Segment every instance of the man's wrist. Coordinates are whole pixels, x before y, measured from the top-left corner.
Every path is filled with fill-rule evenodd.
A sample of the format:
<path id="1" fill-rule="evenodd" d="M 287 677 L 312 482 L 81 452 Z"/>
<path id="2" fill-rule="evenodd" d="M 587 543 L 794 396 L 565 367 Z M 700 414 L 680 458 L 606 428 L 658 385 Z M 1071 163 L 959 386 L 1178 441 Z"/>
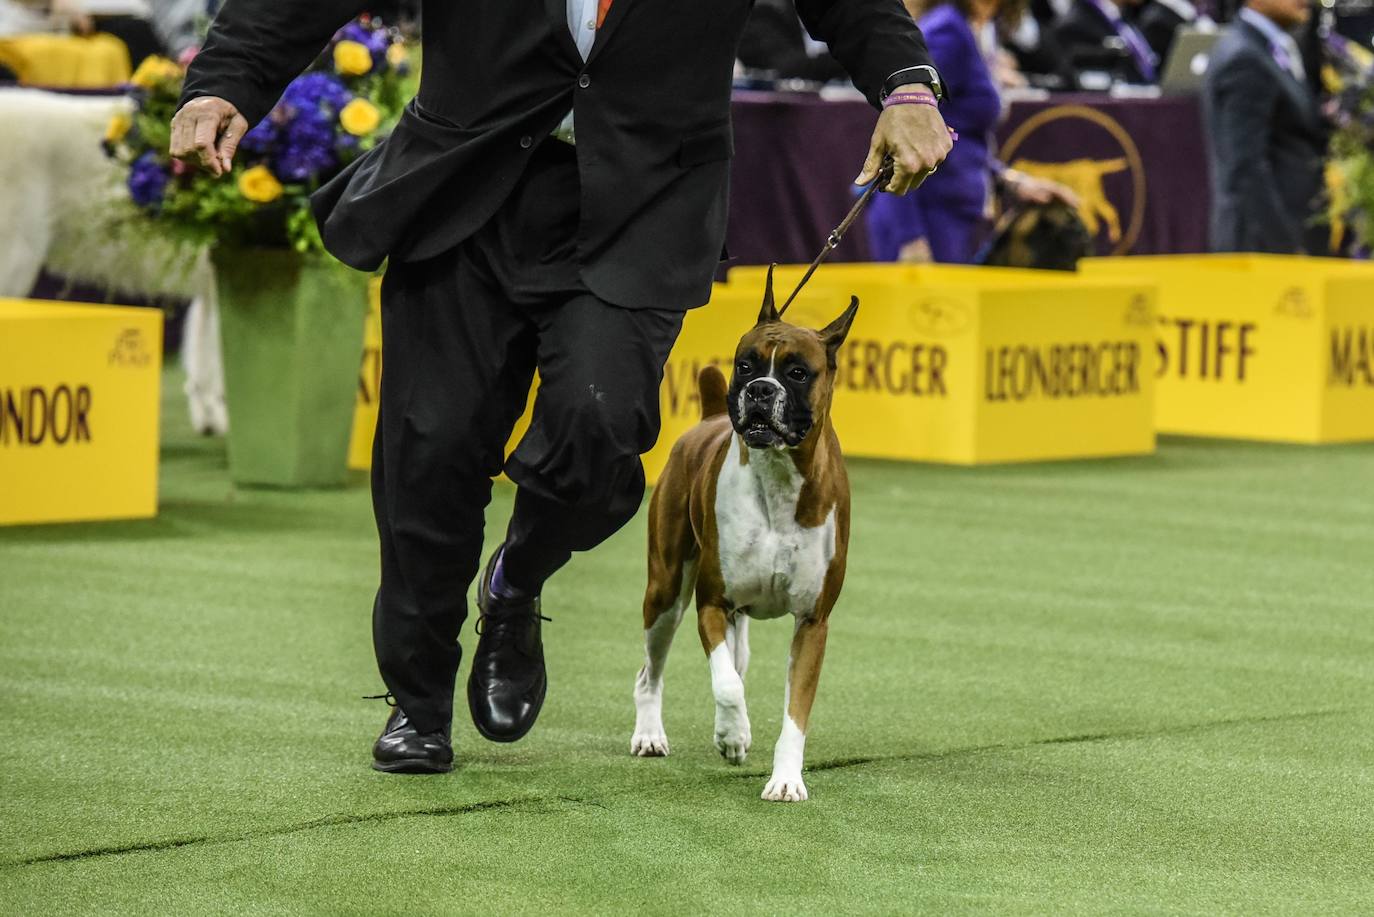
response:
<path id="1" fill-rule="evenodd" d="M 929 84 L 923 83 L 908 83 L 897 86 L 889 95 L 895 95 L 907 93 L 920 93 L 938 101 L 938 97 Z"/>
<path id="2" fill-rule="evenodd" d="M 918 65 L 896 71 L 889 75 L 883 86 L 879 101 L 901 89 L 910 89 L 915 86 L 924 86 L 938 100 L 943 100 L 944 90 L 938 71 L 931 65 Z"/>
<path id="3" fill-rule="evenodd" d="M 889 94 L 882 100 L 881 105 L 884 110 L 901 105 L 913 105 L 938 109 L 940 104 L 934 93 L 919 85 L 906 92 L 901 86 L 895 91 Z"/>

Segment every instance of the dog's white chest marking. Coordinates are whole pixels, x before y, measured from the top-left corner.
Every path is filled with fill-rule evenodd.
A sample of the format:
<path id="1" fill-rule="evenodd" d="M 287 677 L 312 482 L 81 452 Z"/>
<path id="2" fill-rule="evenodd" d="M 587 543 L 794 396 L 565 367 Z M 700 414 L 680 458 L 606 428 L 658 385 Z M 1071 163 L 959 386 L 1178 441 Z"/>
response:
<path id="1" fill-rule="evenodd" d="M 774 618 L 790 612 L 803 618 L 812 615 L 835 551 L 836 531 L 833 506 L 820 526 L 805 528 L 796 523 L 797 506 L 804 480 L 787 451 L 775 449 L 757 449 L 750 452 L 748 465 L 739 463 L 740 440 L 733 438 L 716 483 L 715 510 L 719 543 L 719 555 L 725 595 L 731 605 L 756 618 Z"/>

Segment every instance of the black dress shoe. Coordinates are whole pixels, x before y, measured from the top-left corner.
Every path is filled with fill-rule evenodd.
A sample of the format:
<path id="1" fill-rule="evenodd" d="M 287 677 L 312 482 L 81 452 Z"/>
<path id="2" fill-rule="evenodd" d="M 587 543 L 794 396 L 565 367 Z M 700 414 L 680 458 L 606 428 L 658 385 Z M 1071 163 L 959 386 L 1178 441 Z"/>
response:
<path id="1" fill-rule="evenodd" d="M 453 769 L 453 753 L 448 730 L 420 734 L 400 707 L 396 707 L 389 717 L 384 730 L 373 746 L 373 769 L 383 772 L 415 774 L 446 773 Z"/>
<path id="2" fill-rule="evenodd" d="M 542 707 L 547 687 L 541 636 L 541 622 L 547 620 L 540 613 L 540 601 L 537 596 L 516 601 L 502 599 L 491 592 L 491 579 L 499 550 L 490 560 L 479 585 L 477 601 L 480 615 L 477 627 L 480 636 L 468 682 L 468 701 L 474 725 L 485 738 L 499 742 L 514 742 L 525 736 L 533 726 Z"/>

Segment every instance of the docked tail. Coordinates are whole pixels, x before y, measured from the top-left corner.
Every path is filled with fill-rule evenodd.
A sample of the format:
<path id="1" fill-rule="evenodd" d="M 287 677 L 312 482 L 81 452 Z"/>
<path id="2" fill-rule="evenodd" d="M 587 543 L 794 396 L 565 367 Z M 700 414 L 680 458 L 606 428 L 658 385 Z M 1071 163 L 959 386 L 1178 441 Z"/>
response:
<path id="1" fill-rule="evenodd" d="M 703 420 L 727 413 L 727 380 L 720 368 L 713 364 L 709 364 L 700 371 L 698 379 Z"/>

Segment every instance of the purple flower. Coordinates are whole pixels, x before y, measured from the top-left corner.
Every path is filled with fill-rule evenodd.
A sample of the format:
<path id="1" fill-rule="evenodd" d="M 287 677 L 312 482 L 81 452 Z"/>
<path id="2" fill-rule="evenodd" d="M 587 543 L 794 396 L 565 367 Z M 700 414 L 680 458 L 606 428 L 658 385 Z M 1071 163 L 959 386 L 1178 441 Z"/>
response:
<path id="1" fill-rule="evenodd" d="M 348 40 L 366 44 L 373 30 L 355 20 L 347 24 L 336 33 L 334 41 Z"/>
<path id="2" fill-rule="evenodd" d="M 127 182 L 131 197 L 136 205 L 146 208 L 154 208 L 162 202 L 169 179 L 169 174 L 165 167 L 158 161 L 155 154 L 150 151 L 137 158 L 131 166 Z"/>
<path id="3" fill-rule="evenodd" d="M 287 87 L 281 102 L 296 111 L 318 111 L 323 108 L 331 109 L 330 114 L 336 117 L 339 110 L 354 97 L 336 76 L 328 73 L 308 73 L 297 78 Z"/>
<path id="4" fill-rule="evenodd" d="M 285 125 L 274 159 L 273 170 L 279 176 L 290 181 L 304 181 L 318 175 L 338 165 L 335 150 L 336 135 L 333 118 L 327 118 L 316 109 L 312 112 L 303 111 Z"/>
<path id="5" fill-rule="evenodd" d="M 280 129 L 273 116 L 264 119 L 244 136 L 240 144 L 240 149 L 257 155 L 266 155 L 278 141 Z"/>
<path id="6" fill-rule="evenodd" d="M 287 88 L 280 103 L 269 120 L 270 126 L 259 125 L 258 152 L 271 158 L 272 171 L 285 181 L 300 182 L 316 178 L 338 166 L 338 113 L 354 96 L 332 73 L 308 73 L 293 81 Z"/>

